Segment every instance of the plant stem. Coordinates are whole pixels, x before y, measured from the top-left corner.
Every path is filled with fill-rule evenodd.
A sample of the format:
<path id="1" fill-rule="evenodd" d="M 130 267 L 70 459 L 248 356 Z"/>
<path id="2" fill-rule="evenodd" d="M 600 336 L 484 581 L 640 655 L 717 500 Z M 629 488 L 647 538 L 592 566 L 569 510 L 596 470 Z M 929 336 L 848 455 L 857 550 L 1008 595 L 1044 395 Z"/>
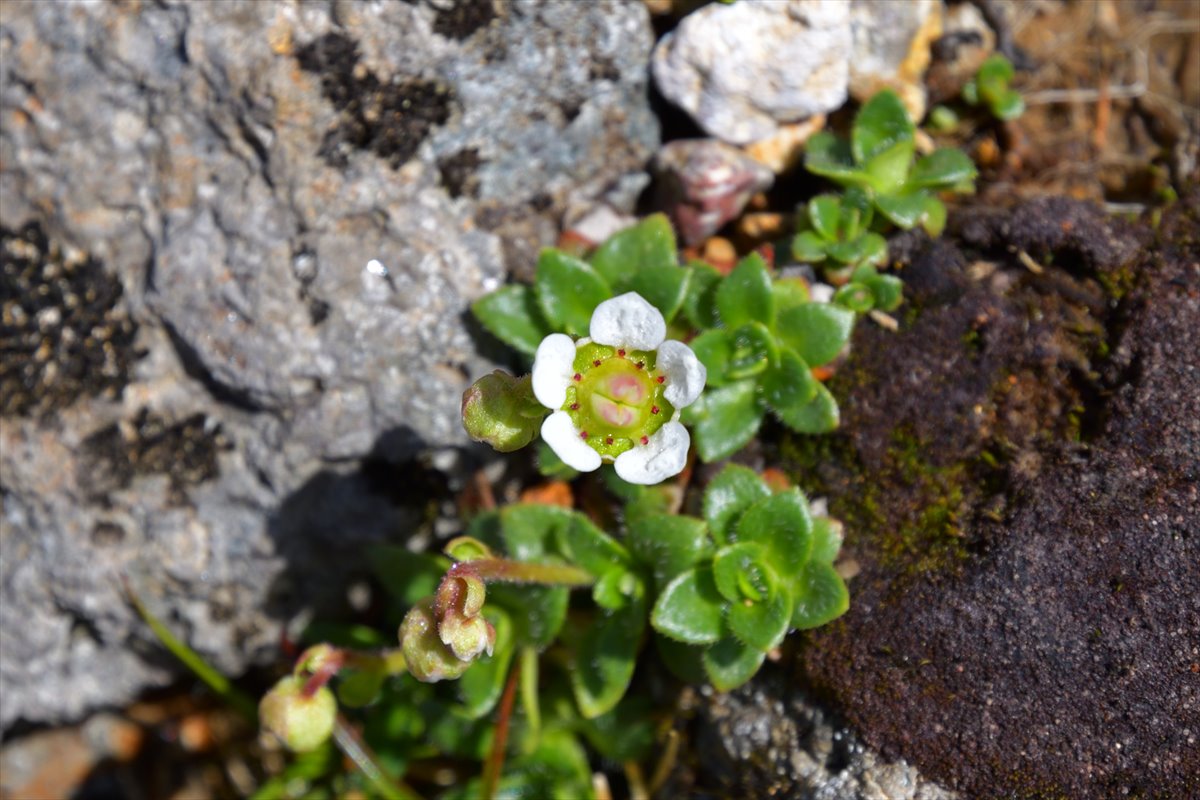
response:
<path id="1" fill-rule="evenodd" d="M 592 586 L 595 582 L 595 578 L 585 570 L 570 565 L 538 564 L 521 562 L 500 558 L 485 558 L 454 564 L 446 574 L 451 575 L 456 572 L 469 572 L 488 582 L 534 583 L 548 585 L 561 585 L 571 587 Z"/>
<path id="2" fill-rule="evenodd" d="M 176 636 L 156 617 L 151 613 L 131 586 L 127 578 L 122 576 L 122 585 L 127 598 L 142 619 L 147 624 L 163 646 L 205 683 L 226 703 L 252 723 L 257 724 L 257 703 L 249 696 L 237 689 L 228 678 L 205 662 L 202 657 Z"/>
<path id="3" fill-rule="evenodd" d="M 374 789 L 386 800 L 421 800 L 419 795 L 408 786 L 389 777 L 375 759 L 374 755 L 353 729 L 348 725 L 343 717 L 339 713 L 333 732 L 335 742 L 345 755 L 352 761 L 368 780 Z"/>
<path id="4" fill-rule="evenodd" d="M 519 675 L 521 671 L 519 662 L 515 662 L 511 668 L 500 703 L 491 751 L 485 764 L 482 780 L 483 788 L 482 797 L 487 798 L 495 797 L 505 756 L 509 727 L 512 715 Z"/>

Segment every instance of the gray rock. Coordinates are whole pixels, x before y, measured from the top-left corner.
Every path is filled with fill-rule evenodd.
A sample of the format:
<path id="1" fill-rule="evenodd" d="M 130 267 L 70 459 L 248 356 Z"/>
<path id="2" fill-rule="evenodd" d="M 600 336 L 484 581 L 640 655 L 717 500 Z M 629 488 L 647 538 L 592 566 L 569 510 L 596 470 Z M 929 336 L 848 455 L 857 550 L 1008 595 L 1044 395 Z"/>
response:
<path id="1" fill-rule="evenodd" d="M 764 797 L 803 797 L 812 800 L 953 800 L 957 795 L 926 779 L 904 760 L 888 760 L 861 743 L 855 734 L 789 682 L 778 668 L 768 666 L 748 685 L 725 695 L 706 691 L 708 697 L 697 720 L 697 761 L 706 782 L 712 782 L 727 796 Z"/>
<path id="2" fill-rule="evenodd" d="M 658 131 L 644 94 L 651 35 L 646 11 L 639 3 L 330 3 L 7 4 L 0 25 L 0 148 L 6 327 L 0 342 L 6 365 L 0 456 L 4 558 L 0 562 L 0 724 L 61 721 L 131 697 L 176 672 L 120 595 L 123 575 L 154 611 L 218 668 L 232 674 L 274 655 L 282 624 L 302 607 L 328 600 L 371 543 L 409 535 L 438 499 L 455 477 L 429 473 L 429 454 L 467 446 L 458 418 L 459 398 L 469 379 L 489 369 L 463 321 L 470 302 L 528 264 L 571 208 L 602 202 L 627 211 L 647 179 L 640 169 L 657 145 Z"/>
<path id="3" fill-rule="evenodd" d="M 678 27 L 657 45 L 653 59 L 654 77 L 662 95 L 689 113 L 706 132 L 732 144 L 745 144 L 774 134 L 780 125 L 838 108 L 846 101 L 850 45 L 850 6 L 840 0 L 742 0 L 731 5 L 710 4 L 685 17 Z"/>

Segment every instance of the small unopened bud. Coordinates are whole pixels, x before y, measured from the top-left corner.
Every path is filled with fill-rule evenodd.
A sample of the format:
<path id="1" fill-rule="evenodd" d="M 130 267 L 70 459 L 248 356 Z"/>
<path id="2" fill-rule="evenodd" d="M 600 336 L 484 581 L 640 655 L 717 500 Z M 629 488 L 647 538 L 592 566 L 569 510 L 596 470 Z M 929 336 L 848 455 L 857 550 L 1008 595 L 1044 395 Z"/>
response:
<path id="1" fill-rule="evenodd" d="M 332 692 L 324 686 L 320 687 L 309 698 L 304 695 L 305 680 L 295 676 L 287 676 L 279 681 L 264 697 L 259 706 L 260 721 L 263 728 L 276 736 L 291 750 L 297 752 L 308 752 L 322 745 L 332 734 L 337 714 L 337 704 Z"/>
<path id="2" fill-rule="evenodd" d="M 422 600 L 410 609 L 400 626 L 399 635 L 402 650 L 408 670 L 418 680 L 429 683 L 459 678 L 472 662 L 459 659 L 439 638 L 437 617 L 434 612 L 434 602 L 432 597 Z"/>
<path id="3" fill-rule="evenodd" d="M 462 416 L 465 429 L 474 440 L 487 443 L 500 452 L 510 452 L 526 446 L 537 434 L 546 411 L 533 396 L 529 376 L 519 378 L 497 370 L 478 380 L 464 392 L 462 403 Z"/>
<path id="4" fill-rule="evenodd" d="M 452 568 L 452 573 L 445 576 L 437 590 L 434 609 L 438 622 L 439 639 L 449 647 L 456 657 L 465 661 L 474 660 L 483 653 L 492 654 L 496 634 L 492 625 L 480 615 L 486 598 L 485 582 L 462 563 Z"/>
<path id="5" fill-rule="evenodd" d="M 326 643 L 320 643 L 305 650 L 297 660 L 293 672 L 296 676 L 305 677 L 318 674 L 332 676 L 341 668 L 344 660 L 344 654 L 336 648 Z"/>

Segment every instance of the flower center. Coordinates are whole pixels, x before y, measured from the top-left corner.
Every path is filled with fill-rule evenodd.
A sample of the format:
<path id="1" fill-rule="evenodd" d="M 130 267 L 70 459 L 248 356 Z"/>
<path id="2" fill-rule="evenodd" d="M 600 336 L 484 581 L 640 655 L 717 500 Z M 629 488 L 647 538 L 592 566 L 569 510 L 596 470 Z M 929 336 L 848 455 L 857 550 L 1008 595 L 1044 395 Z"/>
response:
<path id="1" fill-rule="evenodd" d="M 646 439 L 671 418 L 674 408 L 663 398 L 664 378 L 654 370 L 655 352 L 628 351 L 592 343 L 579 348 L 574 365 L 576 371 L 564 407 L 587 443 L 604 457 L 612 459 Z"/>

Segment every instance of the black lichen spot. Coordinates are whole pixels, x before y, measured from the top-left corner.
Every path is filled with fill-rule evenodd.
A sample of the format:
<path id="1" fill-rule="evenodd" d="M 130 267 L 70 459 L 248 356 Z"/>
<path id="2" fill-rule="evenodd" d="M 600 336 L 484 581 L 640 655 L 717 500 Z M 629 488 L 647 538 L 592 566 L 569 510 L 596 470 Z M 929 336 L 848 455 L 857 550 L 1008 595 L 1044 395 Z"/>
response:
<path id="1" fill-rule="evenodd" d="M 442 158 L 437 162 L 442 183 L 451 197 L 456 198 L 466 195 L 472 198 L 478 197 L 480 179 L 477 173 L 479 168 L 484 162 L 473 147 Z"/>
<path id="2" fill-rule="evenodd" d="M 58 244 L 49 242 L 39 224 L 30 222 L 16 232 L 0 227 L 0 416 L 46 416 L 86 396 L 116 396 L 128 381 L 129 368 L 139 355 L 134 348 L 136 325 L 118 305 L 122 292 L 121 284 L 88 255 L 66 252 Z"/>
<path id="3" fill-rule="evenodd" d="M 588 67 L 589 77 L 592 82 L 604 80 L 615 82 L 620 79 L 621 73 L 613 61 L 613 60 L 605 56 L 599 55 L 593 57 Z"/>
<path id="4" fill-rule="evenodd" d="M 98 546 L 109 546 L 118 544 L 124 540 L 126 534 L 124 528 L 117 524 L 106 521 L 102 521 L 97 523 L 93 528 L 90 539 L 92 544 Z"/>
<path id="5" fill-rule="evenodd" d="M 84 442 L 85 461 L 79 478 L 93 499 L 99 500 L 112 491 L 130 486 L 135 477 L 154 474 L 166 474 L 170 479 L 171 493 L 170 502 L 178 505 L 186 501 L 185 490 L 219 475 L 217 456 L 220 450 L 229 449 L 230 444 L 218 427 L 210 427 L 204 414 L 196 414 L 174 424 L 143 409 L 130 424 L 113 424 L 90 435 Z"/>
<path id="6" fill-rule="evenodd" d="M 331 166 L 343 167 L 347 164 L 351 149 L 369 149 L 396 169 L 413 157 L 421 144 L 434 128 L 445 123 L 450 116 L 455 96 L 450 88 L 428 80 L 412 77 L 394 76 L 386 83 L 360 63 L 357 43 L 342 34 L 329 33 L 301 48 L 297 56 L 302 69 L 320 75 L 323 93 L 340 113 L 338 122 L 325 136 L 319 153 Z"/>
<path id="7" fill-rule="evenodd" d="M 450 7 L 436 10 L 433 26 L 433 31 L 441 36 L 460 41 L 469 37 L 479 29 L 488 25 L 498 16 L 494 0 L 456 0 Z"/>

